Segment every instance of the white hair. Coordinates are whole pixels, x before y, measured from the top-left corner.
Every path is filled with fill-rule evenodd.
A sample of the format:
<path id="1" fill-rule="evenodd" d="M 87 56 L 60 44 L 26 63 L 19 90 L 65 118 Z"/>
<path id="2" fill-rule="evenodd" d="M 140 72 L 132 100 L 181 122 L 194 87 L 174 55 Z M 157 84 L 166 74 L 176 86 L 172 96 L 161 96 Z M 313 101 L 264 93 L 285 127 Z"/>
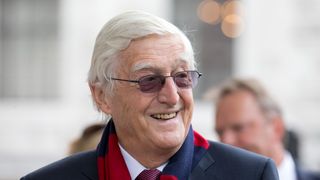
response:
<path id="1" fill-rule="evenodd" d="M 161 35 L 166 35 L 171 34 L 178 35 L 181 39 L 184 45 L 186 58 L 191 68 L 195 68 L 196 64 L 194 58 L 194 53 L 190 41 L 182 31 L 172 24 L 163 19 L 147 13 L 139 11 L 128 11 L 113 18 L 105 24 L 96 39 L 90 68 L 88 76 L 88 81 L 91 86 L 98 86 L 103 89 L 107 93 L 112 94 L 113 90 L 113 82 L 109 78 L 115 76 L 115 63 L 119 60 L 118 56 L 121 51 L 127 48 L 132 40 L 144 37 L 152 34 Z"/>

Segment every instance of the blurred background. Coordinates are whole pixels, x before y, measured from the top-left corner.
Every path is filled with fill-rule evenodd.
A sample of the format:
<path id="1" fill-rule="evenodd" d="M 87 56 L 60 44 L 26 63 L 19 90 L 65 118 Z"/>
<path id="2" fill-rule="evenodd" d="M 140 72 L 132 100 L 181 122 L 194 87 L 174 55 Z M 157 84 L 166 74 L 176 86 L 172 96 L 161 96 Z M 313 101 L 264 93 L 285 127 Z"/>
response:
<path id="1" fill-rule="evenodd" d="M 204 75 L 195 91 L 196 105 L 193 120 L 194 128 L 210 139 L 217 140 L 213 128 L 214 108 L 211 102 L 202 100 L 203 95 L 210 86 L 217 85 L 230 76 L 253 77 L 259 79 L 272 93 L 283 108 L 287 127 L 297 133 L 300 139 L 299 155 L 302 165 L 312 170 L 320 171 L 320 34 L 320 1 L 316 0 L 227 0 L 154 0 L 150 1 L 140 0 L 59 0 L 0 0 L 0 179 L 16 179 L 24 174 L 48 163 L 66 156 L 69 144 L 89 124 L 102 121 L 103 116 L 94 110 L 86 80 L 95 38 L 104 23 L 114 16 L 126 10 L 138 9 L 147 11 L 170 21 L 185 31 L 193 43 L 199 68 Z"/>

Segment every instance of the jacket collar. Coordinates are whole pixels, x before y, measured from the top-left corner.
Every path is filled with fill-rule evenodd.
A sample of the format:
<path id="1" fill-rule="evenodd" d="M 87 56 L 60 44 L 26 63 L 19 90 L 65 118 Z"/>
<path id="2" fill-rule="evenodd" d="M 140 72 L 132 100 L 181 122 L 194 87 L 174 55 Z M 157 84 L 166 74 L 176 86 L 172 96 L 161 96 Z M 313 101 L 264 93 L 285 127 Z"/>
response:
<path id="1" fill-rule="evenodd" d="M 87 161 L 80 164 L 83 164 L 80 167 L 78 166 L 80 169 L 80 171 L 83 176 L 83 180 L 98 180 L 97 162 L 97 158 L 96 151 L 90 151 L 86 154 L 88 154 L 88 158 L 84 160 Z"/>
<path id="2" fill-rule="evenodd" d="M 213 157 L 212 157 L 208 151 L 206 153 L 199 162 L 198 164 L 193 170 L 190 176 L 189 175 L 189 180 L 195 180 L 204 179 L 208 176 L 206 176 L 206 171 L 209 167 L 213 165 L 215 161 Z"/>

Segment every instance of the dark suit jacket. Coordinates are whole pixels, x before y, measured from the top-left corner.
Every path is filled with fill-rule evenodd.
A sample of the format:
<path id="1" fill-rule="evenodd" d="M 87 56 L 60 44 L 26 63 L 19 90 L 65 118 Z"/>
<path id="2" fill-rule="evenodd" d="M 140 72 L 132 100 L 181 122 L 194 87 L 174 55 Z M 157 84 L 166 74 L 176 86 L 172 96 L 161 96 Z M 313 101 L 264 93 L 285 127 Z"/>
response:
<path id="1" fill-rule="evenodd" d="M 320 174 L 317 174 L 312 172 L 306 171 L 300 168 L 299 165 L 296 164 L 296 168 L 297 180 L 320 180 Z"/>
<path id="2" fill-rule="evenodd" d="M 215 142 L 210 142 L 210 147 L 207 152 L 200 161 L 198 165 L 194 168 L 189 177 L 189 180 L 262 180 L 278 180 L 278 174 L 275 165 L 271 159 L 240 149 L 219 143 Z M 68 157 L 29 174 L 21 179 L 26 180 L 98 180 L 97 169 L 96 155 L 95 151 L 90 151 Z"/>

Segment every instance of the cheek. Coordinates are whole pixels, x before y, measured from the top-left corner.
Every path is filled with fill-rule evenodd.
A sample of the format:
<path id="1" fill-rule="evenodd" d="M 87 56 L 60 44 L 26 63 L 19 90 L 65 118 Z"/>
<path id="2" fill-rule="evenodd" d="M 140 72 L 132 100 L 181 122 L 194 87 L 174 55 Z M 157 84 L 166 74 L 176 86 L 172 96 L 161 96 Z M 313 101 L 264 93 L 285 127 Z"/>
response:
<path id="1" fill-rule="evenodd" d="M 182 99 L 184 104 L 184 115 L 183 113 L 185 125 L 188 126 L 190 123 L 192 118 L 194 106 L 193 95 L 192 97 L 192 92 L 190 93 L 188 93 L 183 96 L 182 95 Z"/>
<path id="2" fill-rule="evenodd" d="M 187 93 L 186 94 L 186 100 L 187 98 L 189 102 L 192 103 L 193 103 L 193 93 L 191 89 L 187 91 L 189 92 Z"/>
<path id="3" fill-rule="evenodd" d="M 253 136 L 248 133 L 246 134 L 239 135 L 238 142 L 240 144 L 246 145 L 247 144 L 252 144 L 250 143 L 254 142 Z"/>
<path id="4" fill-rule="evenodd" d="M 148 110 L 152 104 L 152 98 L 143 96 L 140 96 L 136 94 L 131 94 L 130 97 L 123 98 L 121 103 L 119 103 L 119 109 L 121 109 L 121 112 L 118 112 L 123 120 L 126 121 L 130 121 L 131 122 L 129 122 L 127 126 L 132 126 L 128 128 L 140 129 L 138 128 L 144 128 L 146 125 L 146 115 Z M 129 120 L 133 120 L 135 121 L 131 121 Z"/>
<path id="5" fill-rule="evenodd" d="M 127 121 L 129 120 L 127 119 L 136 113 L 134 113 L 137 109 L 136 107 L 140 104 L 132 98 L 133 96 L 124 95 L 126 96 L 121 95 L 124 93 L 120 92 L 117 92 L 112 98 L 112 107 L 111 105 L 112 111 L 112 115 L 114 119 L 118 119 L 122 121 L 122 122 Z M 126 94 L 128 94 L 127 92 Z"/>
<path id="6" fill-rule="evenodd" d="M 125 99 L 118 100 L 118 102 L 114 104 L 114 109 L 117 111 L 114 111 L 113 115 L 112 115 L 117 124 L 120 131 L 127 133 L 127 135 L 132 136 L 138 132 L 142 131 L 143 128 L 144 130 L 145 125 L 143 120 L 144 118 L 144 112 L 145 108 L 141 105 L 142 103 L 141 102 L 131 98 L 123 98 Z"/>
<path id="7" fill-rule="evenodd" d="M 191 90 L 186 90 L 186 91 L 181 93 L 180 96 L 184 104 L 185 108 L 185 109 L 190 110 L 192 111 L 193 109 L 194 104 L 193 95 Z"/>
<path id="8" fill-rule="evenodd" d="M 255 144 L 259 141 L 261 140 L 261 132 L 257 132 L 254 130 L 250 130 L 246 133 L 241 133 L 243 134 L 239 135 L 239 142 L 243 144 L 250 145 Z"/>

